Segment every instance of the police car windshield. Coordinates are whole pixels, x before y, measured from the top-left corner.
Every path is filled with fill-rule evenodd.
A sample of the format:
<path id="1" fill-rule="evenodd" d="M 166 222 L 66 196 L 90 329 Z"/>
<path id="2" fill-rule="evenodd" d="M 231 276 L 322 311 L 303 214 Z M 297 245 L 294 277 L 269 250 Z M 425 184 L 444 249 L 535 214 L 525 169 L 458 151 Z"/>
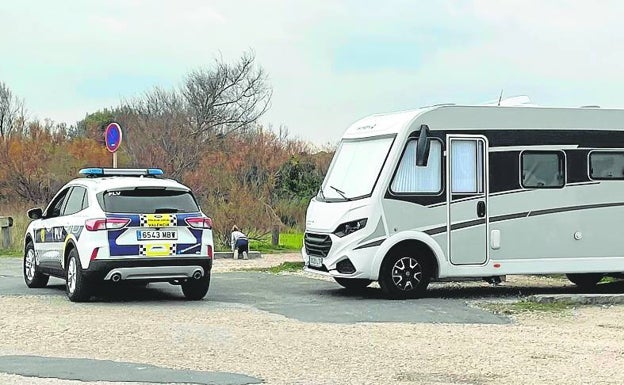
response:
<path id="1" fill-rule="evenodd" d="M 135 189 L 111 190 L 98 194 L 97 198 L 100 205 L 105 212 L 118 213 L 136 213 L 140 214 L 163 213 L 181 213 L 198 212 L 200 210 L 193 196 L 189 191 L 158 188 L 137 188 Z"/>

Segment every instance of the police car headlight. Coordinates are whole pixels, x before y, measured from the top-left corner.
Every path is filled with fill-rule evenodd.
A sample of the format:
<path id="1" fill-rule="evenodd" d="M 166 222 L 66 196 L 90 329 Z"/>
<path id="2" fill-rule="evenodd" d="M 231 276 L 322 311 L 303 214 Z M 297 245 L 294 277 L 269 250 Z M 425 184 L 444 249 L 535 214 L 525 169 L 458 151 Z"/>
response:
<path id="1" fill-rule="evenodd" d="M 334 232 L 335 235 L 339 237 L 343 237 L 361 229 L 365 227 L 367 222 L 367 218 L 363 218 L 365 219 L 361 219 L 341 224 L 337 228 Z"/>

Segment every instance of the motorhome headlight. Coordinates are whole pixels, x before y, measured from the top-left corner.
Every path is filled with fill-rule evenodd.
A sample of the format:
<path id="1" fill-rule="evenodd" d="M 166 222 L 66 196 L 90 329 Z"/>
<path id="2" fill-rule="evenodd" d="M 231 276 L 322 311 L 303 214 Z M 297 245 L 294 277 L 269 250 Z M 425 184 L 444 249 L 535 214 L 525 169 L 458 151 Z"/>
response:
<path id="1" fill-rule="evenodd" d="M 367 222 L 367 218 L 363 218 L 365 219 L 361 219 L 345 223 L 338 226 L 334 232 L 335 235 L 339 237 L 343 237 L 361 229 L 364 228 Z"/>

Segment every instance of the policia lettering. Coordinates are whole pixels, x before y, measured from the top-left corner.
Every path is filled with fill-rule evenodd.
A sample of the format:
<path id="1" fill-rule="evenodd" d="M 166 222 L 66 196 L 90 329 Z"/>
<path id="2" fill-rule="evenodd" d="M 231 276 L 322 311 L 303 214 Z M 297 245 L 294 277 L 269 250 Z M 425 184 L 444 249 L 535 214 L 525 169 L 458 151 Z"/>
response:
<path id="1" fill-rule="evenodd" d="M 82 232 L 84 226 L 58 226 L 60 227 L 44 228 L 34 229 L 34 239 L 35 243 L 51 243 L 64 242 L 68 234 L 73 234 L 78 241 Z"/>

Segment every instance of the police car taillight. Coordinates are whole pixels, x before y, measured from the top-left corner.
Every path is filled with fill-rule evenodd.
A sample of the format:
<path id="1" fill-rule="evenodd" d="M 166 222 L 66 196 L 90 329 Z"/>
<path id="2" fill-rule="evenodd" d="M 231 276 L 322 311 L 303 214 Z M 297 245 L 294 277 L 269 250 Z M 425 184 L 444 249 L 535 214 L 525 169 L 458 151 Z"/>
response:
<path id="1" fill-rule="evenodd" d="M 130 218 L 99 218 L 97 219 L 90 219 L 85 221 L 85 226 L 88 231 L 97 231 L 111 229 L 120 229 L 126 226 L 130 223 Z"/>
<path id="2" fill-rule="evenodd" d="M 187 224 L 191 227 L 195 228 L 210 229 L 213 227 L 213 223 L 211 218 L 207 217 L 193 217 L 191 218 L 186 218 L 185 220 Z"/>

